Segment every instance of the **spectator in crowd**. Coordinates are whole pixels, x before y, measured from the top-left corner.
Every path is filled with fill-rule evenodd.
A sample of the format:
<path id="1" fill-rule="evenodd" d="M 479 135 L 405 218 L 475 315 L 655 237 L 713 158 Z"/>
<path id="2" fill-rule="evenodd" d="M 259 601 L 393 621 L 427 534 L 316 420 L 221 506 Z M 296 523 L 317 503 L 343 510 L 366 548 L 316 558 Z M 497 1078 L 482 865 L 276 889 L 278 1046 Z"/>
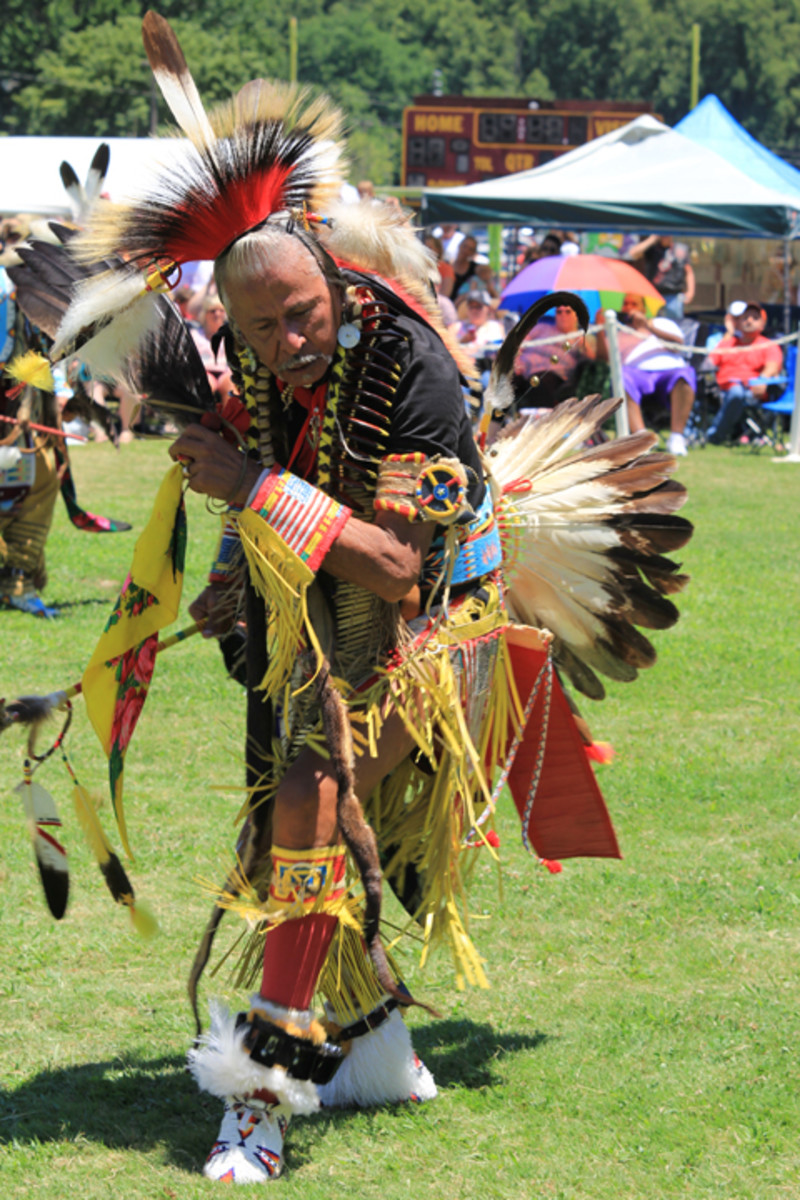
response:
<path id="1" fill-rule="evenodd" d="M 477 240 L 471 235 L 465 235 L 460 243 L 455 257 L 452 261 L 454 276 L 453 296 L 457 297 L 463 290 L 462 285 L 476 275 L 475 257 L 477 253 Z"/>
<path id="2" fill-rule="evenodd" d="M 205 368 L 213 392 L 222 397 L 227 396 L 232 386 L 231 374 L 227 362 L 224 345 L 221 341 L 215 353 L 212 342 L 214 336 L 226 322 L 227 315 L 218 294 L 208 294 L 204 300 L 200 327 L 191 327 L 191 333 Z"/>
<path id="3" fill-rule="evenodd" d="M 172 297 L 182 316 L 189 323 L 195 323 L 190 311 L 190 306 L 194 293 L 194 289 L 188 283 L 181 283 L 173 290 Z"/>
<path id="4" fill-rule="evenodd" d="M 629 426 L 632 433 L 645 429 L 642 401 L 653 398 L 670 411 L 670 431 L 667 441 L 667 451 L 680 456 L 687 454 L 685 428 L 694 403 L 696 388 L 696 375 L 693 367 L 680 355 L 665 349 L 661 342 L 684 343 L 683 333 L 675 321 L 662 314 L 652 319 L 647 319 L 644 298 L 634 294 L 624 296 L 620 317 L 621 324 L 630 328 L 620 330 L 619 339 L 623 368 L 623 385 L 626 397 Z M 597 336 L 597 356 L 608 358 L 606 336 L 602 331 Z M 601 309 L 596 318 L 598 324 L 604 324 L 604 313 Z"/>
<path id="5" fill-rule="evenodd" d="M 473 272 L 461 285 L 458 293 L 453 297 L 457 305 L 461 297 L 476 287 L 487 292 L 493 300 L 497 300 L 500 294 L 498 290 L 488 257 L 482 254 L 476 253 L 473 258 Z"/>
<path id="6" fill-rule="evenodd" d="M 444 257 L 449 263 L 453 263 L 461 243 L 465 237 L 464 233 L 460 231 L 457 224 L 442 224 L 440 235 L 444 252 Z"/>
<path id="7" fill-rule="evenodd" d="M 439 273 L 440 285 L 437 290 L 439 294 L 452 299 L 455 276 L 452 265 L 445 260 L 443 244 L 440 238 L 429 232 L 424 239 L 424 244 L 435 256 Z"/>
<path id="8" fill-rule="evenodd" d="M 747 405 L 766 400 L 768 383 L 751 383 L 754 378 L 767 380 L 780 374 L 784 356 L 779 345 L 763 335 L 767 316 L 758 301 L 739 301 L 731 303 L 727 313 L 733 324 L 733 329 L 720 340 L 708 357 L 713 366 L 717 369 L 716 382 L 722 396 L 721 408 L 707 434 L 708 442 L 719 444 L 732 440 Z"/>
<path id="9" fill-rule="evenodd" d="M 666 315 L 677 321 L 683 320 L 685 306 L 691 303 L 695 294 L 695 276 L 689 260 L 688 247 L 682 243 L 675 243 L 671 236 L 652 235 L 642 239 L 628 251 L 627 258 L 659 291 L 664 298 Z"/>
<path id="10" fill-rule="evenodd" d="M 520 380 L 514 385 L 523 390 L 536 388 L 535 403 L 537 407 L 547 408 L 574 394 L 574 388 L 580 366 L 587 360 L 594 357 L 594 348 L 580 329 L 577 314 L 568 305 L 556 307 L 554 323 L 543 321 L 534 326 L 517 358 L 514 371 Z M 536 345 L 526 344 L 550 338 L 557 334 L 560 339 Z"/>
<path id="11" fill-rule="evenodd" d="M 369 180 L 362 180 L 357 185 L 357 190 L 359 198 L 362 202 L 369 201 L 375 202 L 376 198 L 375 189 L 373 183 Z"/>
<path id="12" fill-rule="evenodd" d="M 491 298 L 485 290 L 476 286 L 466 294 L 463 300 L 463 317 L 455 327 L 455 333 L 458 341 L 478 357 L 489 347 L 502 342 L 505 335 L 504 326 L 492 315 Z"/>
<path id="13" fill-rule="evenodd" d="M 519 264 L 520 269 L 541 258 L 557 255 L 561 253 L 562 239 L 558 233 L 551 231 L 542 238 L 541 243 L 533 240 L 526 248 Z"/>

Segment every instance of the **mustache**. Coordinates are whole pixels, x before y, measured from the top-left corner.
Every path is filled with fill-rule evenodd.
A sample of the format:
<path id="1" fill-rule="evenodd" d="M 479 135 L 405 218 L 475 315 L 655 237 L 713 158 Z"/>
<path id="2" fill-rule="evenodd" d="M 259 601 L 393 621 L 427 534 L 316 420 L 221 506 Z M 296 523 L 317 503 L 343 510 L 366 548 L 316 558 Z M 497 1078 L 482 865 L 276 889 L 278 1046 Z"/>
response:
<path id="1" fill-rule="evenodd" d="M 295 355 L 277 365 L 277 372 L 280 376 L 285 372 L 301 370 L 323 360 L 328 365 L 332 360 L 332 355 L 301 353 Z"/>

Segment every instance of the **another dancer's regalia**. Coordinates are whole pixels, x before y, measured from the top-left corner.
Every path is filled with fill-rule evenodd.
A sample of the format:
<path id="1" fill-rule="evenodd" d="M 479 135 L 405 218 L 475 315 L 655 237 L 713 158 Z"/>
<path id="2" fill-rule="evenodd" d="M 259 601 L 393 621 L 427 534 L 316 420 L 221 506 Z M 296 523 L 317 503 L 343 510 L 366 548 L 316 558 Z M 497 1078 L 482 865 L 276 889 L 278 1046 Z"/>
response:
<path id="1" fill-rule="evenodd" d="M 553 664 L 580 690 L 597 698 L 603 691 L 597 672 L 629 680 L 656 655 L 635 626 L 665 628 L 678 616 L 667 596 L 686 581 L 666 554 L 688 540 L 690 525 L 674 514 L 685 495 L 668 477 L 675 464 L 645 434 L 584 448 L 616 402 L 571 401 L 482 454 L 465 417 L 458 355 L 439 324 L 426 282 L 432 265 L 404 219 L 387 209 L 336 207 L 342 172 L 338 115 L 295 89 L 254 81 L 218 112 L 206 114 L 168 24 L 151 13 L 145 19 L 145 45 L 157 79 L 190 144 L 182 163 L 161 176 L 144 199 L 100 213 L 74 249 L 87 272 L 57 337 L 56 352 L 111 353 L 139 373 L 167 320 L 162 292 L 182 261 L 213 257 L 221 296 L 233 317 L 227 361 L 236 363 L 237 393 L 218 411 L 180 391 L 174 373 L 164 407 L 195 419 L 172 448 L 195 490 L 231 499 L 204 609 L 216 623 L 246 625 L 248 799 L 236 866 L 221 891 L 192 972 L 193 997 L 222 911 L 239 910 L 254 928 L 239 964 L 239 979 L 255 988 L 248 1010 L 234 1017 L 216 1008 L 210 1032 L 189 1055 L 199 1085 L 225 1101 L 223 1126 L 205 1168 L 210 1177 L 246 1182 L 278 1175 L 288 1117 L 319 1106 L 429 1099 L 436 1085 L 413 1051 L 401 1013 L 413 1002 L 380 938 L 381 878 L 395 890 L 428 951 L 438 941 L 450 946 L 458 983 L 486 985 L 481 959 L 470 938 L 463 899 L 463 870 L 488 838 L 499 788 L 508 781 L 523 820 L 523 837 L 543 858 L 619 853 L 577 724 Z M 144 586 L 146 545 L 108 629 L 121 655 L 123 622 L 157 615 L 157 583 Z M 499 407 L 516 342 L 499 356 L 489 402 Z M 297 350 L 276 367 L 270 339 L 284 323 Z M 418 554 L 421 566 L 401 595 L 390 584 Z M 313 297 L 312 310 L 295 303 L 294 269 Z M 164 386 L 152 372 L 149 397 L 156 407 Z M 325 1022 L 314 1015 L 314 996 L 324 1000 Z M 209 483 L 212 465 L 225 479 L 220 488 Z M 333 791 L 332 835 L 324 833 Z"/>
<path id="2" fill-rule="evenodd" d="M 115 532 L 129 530 L 131 525 L 87 512 L 78 504 L 54 381 L 45 357 L 51 344 L 47 326 L 54 311 L 51 296 L 45 306 L 29 287 L 29 273 L 16 253 L 7 270 L 0 266 L 0 310 L 6 317 L 8 329 L 0 329 L 0 535 L 0 605 L 47 618 L 58 615 L 57 610 L 45 604 L 40 595 L 47 582 L 45 551 L 59 489 L 74 526 L 89 532 Z M 101 145 L 95 155 L 84 187 L 69 164 L 62 162 L 61 171 L 76 221 L 85 221 L 99 195 L 109 162 L 108 145 Z M 21 288 L 25 302 L 17 304 L 17 290 Z M 76 230 L 63 227 L 63 236 L 71 236 Z"/>

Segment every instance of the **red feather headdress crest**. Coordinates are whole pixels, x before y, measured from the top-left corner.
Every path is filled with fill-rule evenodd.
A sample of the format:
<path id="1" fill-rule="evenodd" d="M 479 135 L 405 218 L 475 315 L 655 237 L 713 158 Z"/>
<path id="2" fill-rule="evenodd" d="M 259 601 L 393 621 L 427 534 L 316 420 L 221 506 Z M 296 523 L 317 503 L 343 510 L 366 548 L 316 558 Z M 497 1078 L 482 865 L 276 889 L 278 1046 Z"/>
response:
<path id="1" fill-rule="evenodd" d="M 174 281 L 174 267 L 190 261 L 217 258 L 229 244 L 279 211 L 323 208 L 338 196 L 343 178 L 342 117 L 326 98 L 313 99 L 306 89 L 259 79 L 246 84 L 233 99 L 207 114 L 173 30 L 163 18 L 150 11 L 143 20 L 144 45 L 157 83 L 188 142 L 176 144 L 168 166 L 162 167 L 136 200 L 99 207 L 86 230 L 72 244 L 71 251 L 81 263 L 108 267 L 81 283 L 57 334 L 52 356 L 54 361 L 84 347 L 86 361 L 124 358 L 158 324 L 154 298 Z"/>

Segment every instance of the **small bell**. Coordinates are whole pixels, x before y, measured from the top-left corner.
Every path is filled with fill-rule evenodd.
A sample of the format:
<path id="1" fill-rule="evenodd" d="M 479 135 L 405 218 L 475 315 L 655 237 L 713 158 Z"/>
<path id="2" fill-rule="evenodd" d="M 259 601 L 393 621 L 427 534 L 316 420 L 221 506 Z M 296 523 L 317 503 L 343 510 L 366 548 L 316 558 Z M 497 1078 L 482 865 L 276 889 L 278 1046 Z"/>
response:
<path id="1" fill-rule="evenodd" d="M 354 324 L 349 322 L 341 325 L 337 332 L 337 342 L 345 349 L 351 349 L 359 343 L 361 337 L 361 333 L 358 327 Z"/>
<path id="2" fill-rule="evenodd" d="M 538 387 L 541 381 L 540 376 L 536 375 L 532 375 L 530 378 L 530 383 L 532 387 Z"/>
<path id="3" fill-rule="evenodd" d="M 557 353 L 553 353 L 550 357 L 550 361 L 554 364 L 558 364 L 559 360 L 558 355 Z"/>

